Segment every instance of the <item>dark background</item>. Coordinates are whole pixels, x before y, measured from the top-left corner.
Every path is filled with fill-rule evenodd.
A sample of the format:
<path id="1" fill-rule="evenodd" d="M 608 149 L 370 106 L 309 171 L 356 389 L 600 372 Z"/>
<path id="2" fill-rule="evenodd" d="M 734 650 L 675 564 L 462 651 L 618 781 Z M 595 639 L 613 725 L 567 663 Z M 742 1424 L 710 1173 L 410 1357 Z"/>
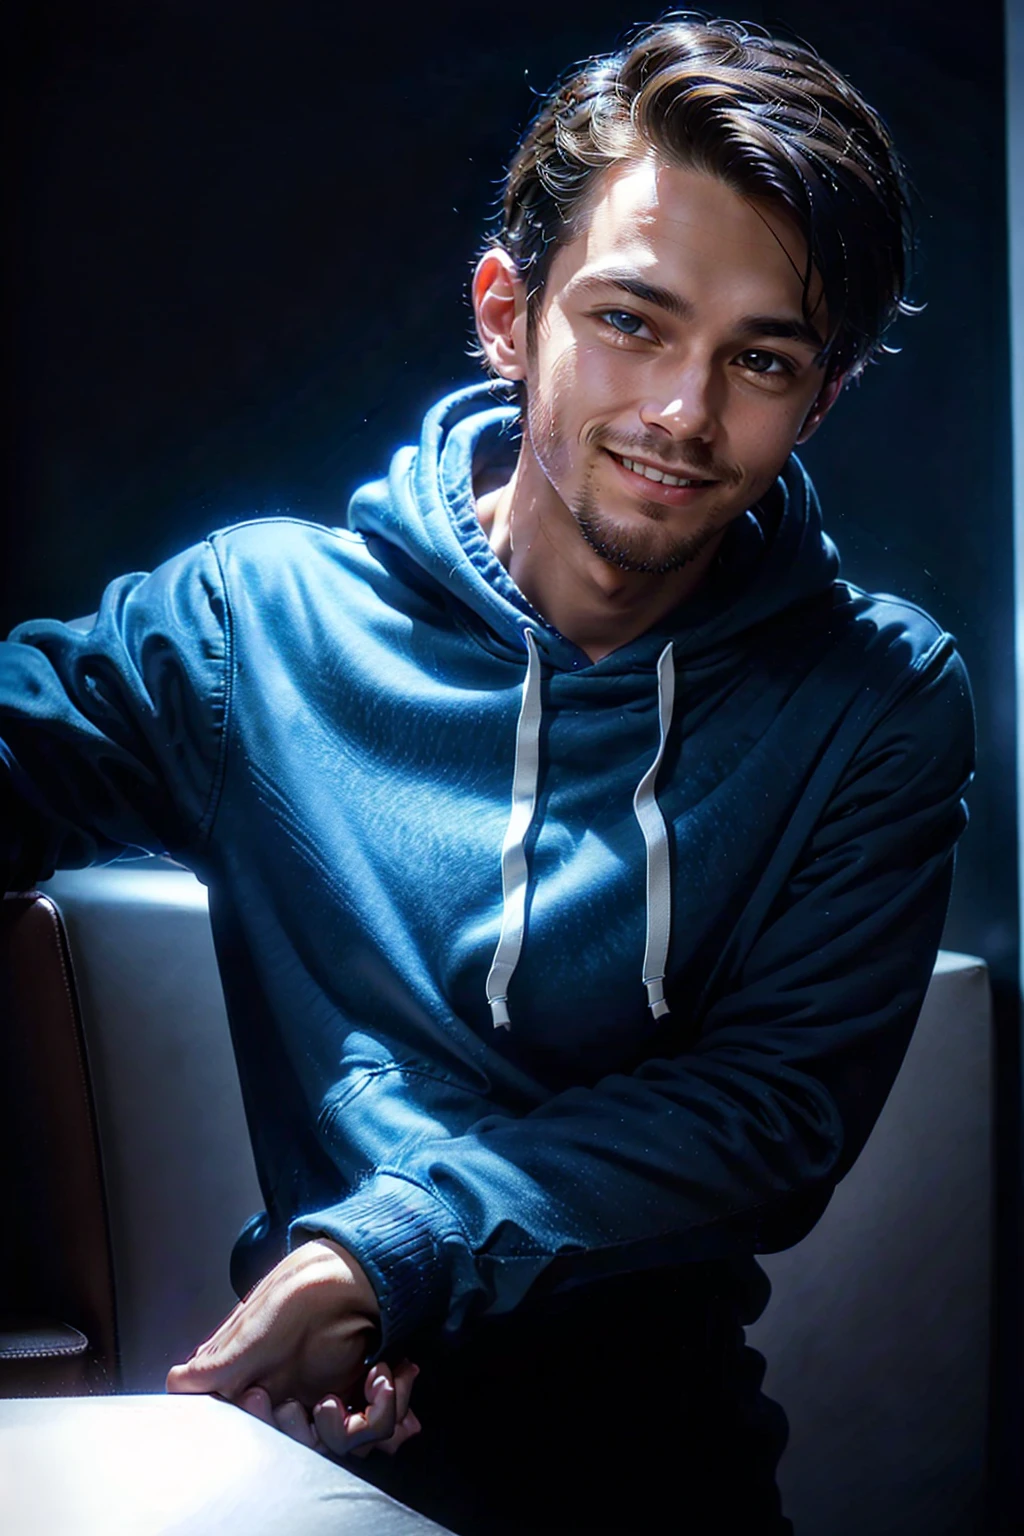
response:
<path id="1" fill-rule="evenodd" d="M 473 378 L 466 284 L 507 158 L 541 91 L 570 61 L 613 46 L 638 13 L 615 0 L 590 0 L 586 7 L 525 0 L 499 10 L 461 3 L 406 12 L 374 5 L 358 12 L 321 0 L 43 2 L 14 8 L 7 140 L 8 516 L 0 593 L 0 633 L 25 617 L 89 613 L 110 577 L 151 565 L 219 525 L 275 509 L 336 523 L 354 486 L 381 472 L 396 445 L 414 439 L 423 410 L 440 394 Z M 801 34 L 847 74 L 887 118 L 917 186 L 920 254 L 913 295 L 928 306 L 893 337 L 905 350 L 868 371 L 804 452 L 850 580 L 914 598 L 957 635 L 976 690 L 980 765 L 944 944 L 986 957 L 999 1007 L 1004 1299 L 1016 1294 L 1017 946 L 1012 553 L 1001 5 L 975 0 L 968 24 L 944 24 L 931 0 L 796 2 L 728 7 L 727 13 Z M 1020 1405 L 1010 1392 L 1020 1340 L 1005 1301 L 1000 1307 L 997 1466 L 1019 1435 Z"/>

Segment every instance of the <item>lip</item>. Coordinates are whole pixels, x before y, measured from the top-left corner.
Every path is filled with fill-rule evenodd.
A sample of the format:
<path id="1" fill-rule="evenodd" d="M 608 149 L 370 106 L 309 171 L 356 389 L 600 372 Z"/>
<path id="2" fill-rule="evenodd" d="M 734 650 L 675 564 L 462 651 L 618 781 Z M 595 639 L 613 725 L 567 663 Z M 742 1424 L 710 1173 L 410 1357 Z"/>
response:
<path id="1" fill-rule="evenodd" d="M 632 492 L 646 500 L 674 507 L 685 507 L 716 488 L 720 483 L 716 480 L 708 480 L 699 486 L 670 486 L 652 480 L 627 468 L 613 451 L 604 449 L 619 477 Z M 679 468 L 666 469 L 665 473 L 681 474 Z M 660 464 L 651 466 L 661 468 Z"/>

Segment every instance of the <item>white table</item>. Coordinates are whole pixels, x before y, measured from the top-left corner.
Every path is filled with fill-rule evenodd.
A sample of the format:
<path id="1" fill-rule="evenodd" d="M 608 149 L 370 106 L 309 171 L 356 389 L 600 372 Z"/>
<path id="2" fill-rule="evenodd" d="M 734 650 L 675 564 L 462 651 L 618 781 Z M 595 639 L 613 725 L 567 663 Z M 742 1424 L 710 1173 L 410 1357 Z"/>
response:
<path id="1" fill-rule="evenodd" d="M 17 1399 L 0 1401 L 0 1531 L 6 1536 L 232 1536 L 432 1536 L 444 1529 L 404 1507 L 348 1471 L 230 1405 L 208 1397 L 153 1395 L 79 1398 Z"/>

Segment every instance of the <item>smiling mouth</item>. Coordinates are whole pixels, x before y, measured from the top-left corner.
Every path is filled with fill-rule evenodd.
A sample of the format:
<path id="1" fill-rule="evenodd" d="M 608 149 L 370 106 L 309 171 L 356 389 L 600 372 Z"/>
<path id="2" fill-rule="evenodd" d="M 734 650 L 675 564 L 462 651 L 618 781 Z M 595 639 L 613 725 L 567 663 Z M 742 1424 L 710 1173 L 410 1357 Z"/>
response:
<path id="1" fill-rule="evenodd" d="M 614 452 L 610 450 L 605 450 L 619 463 L 632 472 L 653 482 L 672 487 L 694 488 L 710 486 L 716 484 L 716 480 L 676 474 Z"/>

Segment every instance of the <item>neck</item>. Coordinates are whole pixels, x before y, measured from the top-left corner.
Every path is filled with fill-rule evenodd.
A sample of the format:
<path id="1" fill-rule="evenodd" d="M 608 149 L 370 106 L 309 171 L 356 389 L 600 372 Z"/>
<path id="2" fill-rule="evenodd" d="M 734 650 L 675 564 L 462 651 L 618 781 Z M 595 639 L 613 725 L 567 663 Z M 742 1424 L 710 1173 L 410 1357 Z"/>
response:
<path id="1" fill-rule="evenodd" d="M 557 496 L 541 470 L 521 453 L 510 481 L 477 497 L 477 512 L 492 549 L 533 607 L 595 662 L 638 637 L 691 596 L 701 584 L 718 549 L 721 534 L 712 540 L 691 563 L 665 574 L 622 570 L 608 562 L 587 544 L 571 512 Z"/>

